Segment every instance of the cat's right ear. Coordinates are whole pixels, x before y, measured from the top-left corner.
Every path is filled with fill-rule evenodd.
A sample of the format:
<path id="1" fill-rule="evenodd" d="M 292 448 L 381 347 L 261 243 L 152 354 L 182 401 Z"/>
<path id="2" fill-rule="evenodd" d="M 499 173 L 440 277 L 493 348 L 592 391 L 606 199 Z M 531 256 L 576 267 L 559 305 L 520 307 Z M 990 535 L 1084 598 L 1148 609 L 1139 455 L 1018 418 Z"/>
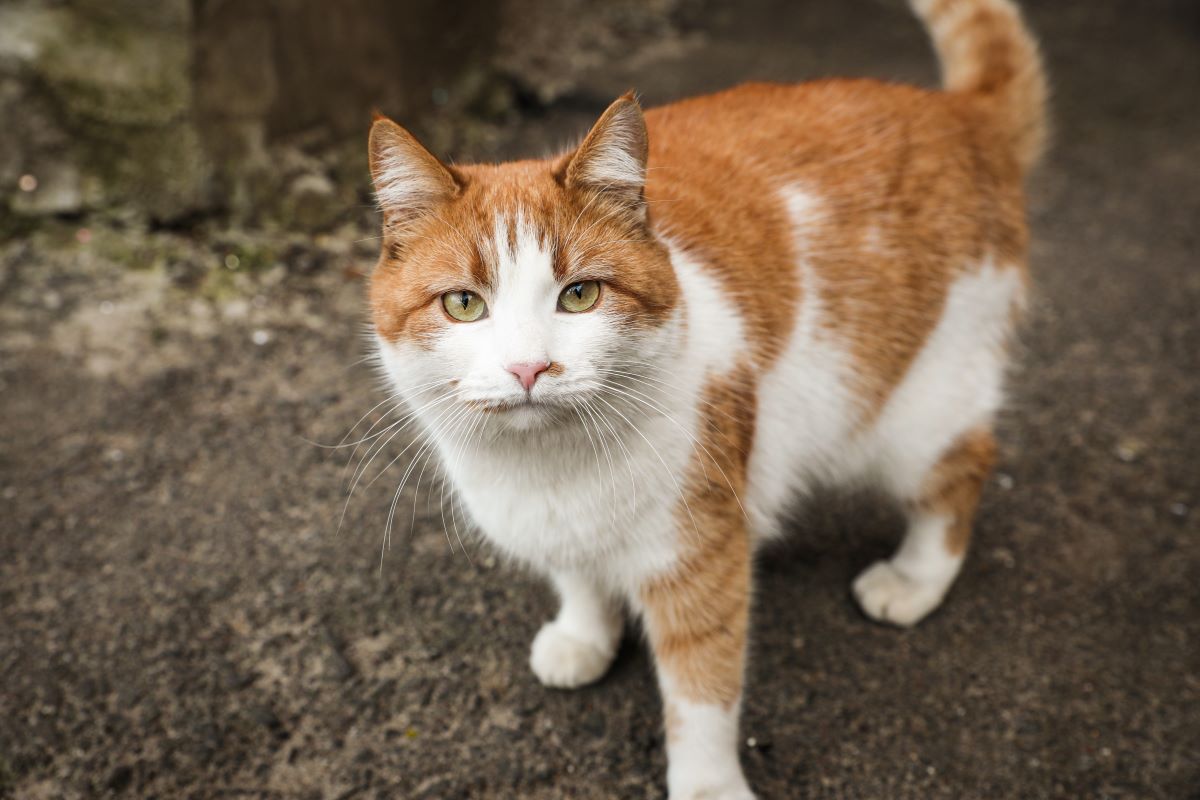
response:
<path id="1" fill-rule="evenodd" d="M 562 160 L 557 169 L 566 188 L 596 191 L 615 199 L 629 210 L 641 221 L 645 218 L 644 188 L 648 155 L 648 136 L 642 110 L 633 93 L 629 92 L 619 98 L 608 107 L 577 149 Z"/>
<path id="2" fill-rule="evenodd" d="M 369 144 L 369 163 L 377 199 L 387 227 L 402 229 L 420 217 L 435 210 L 441 205 L 454 199 L 462 191 L 462 183 L 458 176 L 424 147 L 408 131 L 388 118 L 377 115 L 370 131 Z"/>

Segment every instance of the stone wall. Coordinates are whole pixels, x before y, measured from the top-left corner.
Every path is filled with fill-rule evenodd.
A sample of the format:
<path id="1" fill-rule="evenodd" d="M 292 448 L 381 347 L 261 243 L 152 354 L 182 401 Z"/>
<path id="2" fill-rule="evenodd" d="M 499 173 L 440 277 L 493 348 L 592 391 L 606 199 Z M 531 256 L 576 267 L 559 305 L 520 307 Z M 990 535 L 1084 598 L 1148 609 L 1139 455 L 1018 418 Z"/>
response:
<path id="1" fill-rule="evenodd" d="M 0 128 L 5 143 L 0 153 L 0 185 L 10 210 L 21 214 L 64 213 L 129 202 L 169 218 L 205 204 L 211 165 L 204 153 L 194 119 L 190 63 L 191 7 L 185 0 L 164 0 L 152 4 L 126 0 L 80 0 L 69 5 L 58 1 L 0 3 Z"/>
<path id="2" fill-rule="evenodd" d="M 457 119 L 473 116 L 504 118 L 519 96 L 532 103 L 550 103 L 570 91 L 577 76 L 669 34 L 682 0 L 618 0 L 604 4 L 573 0 L 255 0 L 0 0 L 0 234 L 21 219 L 119 209 L 168 224 L 217 211 L 249 223 L 283 214 L 305 226 L 320 225 L 327 202 L 354 202 L 354 197 L 330 197 L 349 183 L 351 194 L 362 189 L 362 139 L 375 107 L 432 136 L 437 147 L 453 147 Z"/>

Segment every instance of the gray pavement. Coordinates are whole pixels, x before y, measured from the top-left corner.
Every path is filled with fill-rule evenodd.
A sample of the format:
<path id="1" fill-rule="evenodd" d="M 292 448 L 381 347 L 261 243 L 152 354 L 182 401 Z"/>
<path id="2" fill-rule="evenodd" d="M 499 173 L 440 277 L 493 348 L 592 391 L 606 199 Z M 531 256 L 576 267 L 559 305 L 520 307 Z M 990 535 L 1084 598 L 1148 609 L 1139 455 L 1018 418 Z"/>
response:
<path id="1" fill-rule="evenodd" d="M 528 642 L 554 606 L 548 590 L 469 540 L 466 554 L 442 522 L 440 482 L 429 472 L 399 499 L 395 545 L 379 556 L 392 490 L 414 452 L 402 434 L 374 464 L 400 458 L 377 483 L 354 494 L 339 533 L 347 450 L 326 450 L 382 397 L 364 356 L 360 270 L 372 263 L 372 232 L 353 224 L 317 241 L 185 235 L 62 220 L 0 250 L 0 797 L 503 798 L 662 798 L 664 761 L 657 696 L 646 651 L 632 634 L 608 678 L 574 694 L 540 688 L 526 665 Z M 972 556 L 944 608 L 911 632 L 873 626 L 853 606 L 850 579 L 895 543 L 899 518 L 871 496 L 829 496 L 795 514 L 792 537 L 762 560 L 743 733 L 746 773 L 763 798 L 1200 798 L 1200 257 L 1200 12 L 1191 2 L 1066 3 L 1029 3 L 1031 22 L 1044 40 L 1055 88 L 1056 147 L 1029 187 L 1037 293 L 1003 425 L 1001 466 L 986 490 Z M 652 103 L 753 78 L 793 79 L 845 73 L 932 82 L 936 71 L 923 34 L 898 3 L 849 0 L 843 3 L 750 3 L 739 11 L 699 7 L 689 46 L 590 76 L 574 99 L 502 131 L 509 153 L 538 153 L 582 128 L 613 94 L 636 85 Z M 287 266 L 235 271 L 205 265 L 259 246 Z"/>

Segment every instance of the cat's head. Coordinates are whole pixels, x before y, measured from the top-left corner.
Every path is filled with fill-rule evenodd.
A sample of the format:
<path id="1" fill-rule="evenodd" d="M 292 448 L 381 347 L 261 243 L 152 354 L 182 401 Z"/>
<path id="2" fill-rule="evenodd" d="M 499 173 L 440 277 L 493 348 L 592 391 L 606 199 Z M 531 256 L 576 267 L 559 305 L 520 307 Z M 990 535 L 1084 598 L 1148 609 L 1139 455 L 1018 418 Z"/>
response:
<path id="1" fill-rule="evenodd" d="M 559 158 L 492 165 L 446 166 L 396 123 L 381 117 L 372 126 L 369 163 L 384 221 L 382 255 L 372 278 L 371 305 L 381 355 L 390 378 L 409 399 L 435 403 L 444 416 L 484 414 L 515 431 L 573 421 L 588 402 L 601 403 L 605 392 L 629 374 L 642 374 L 671 347 L 680 314 L 679 289 L 665 249 L 649 230 L 644 189 L 648 143 L 641 107 L 628 94 L 610 106 L 577 149 Z"/>

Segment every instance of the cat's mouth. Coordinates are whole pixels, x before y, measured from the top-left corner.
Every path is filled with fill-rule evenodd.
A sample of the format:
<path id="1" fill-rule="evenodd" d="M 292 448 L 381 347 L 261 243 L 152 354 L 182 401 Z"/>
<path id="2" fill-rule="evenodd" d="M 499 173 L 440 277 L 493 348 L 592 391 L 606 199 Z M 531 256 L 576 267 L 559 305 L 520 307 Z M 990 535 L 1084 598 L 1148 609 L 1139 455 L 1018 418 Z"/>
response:
<path id="1" fill-rule="evenodd" d="M 556 425 L 571 417 L 570 411 L 573 406 L 567 399 L 556 397 L 546 398 L 525 396 L 493 400 L 470 400 L 464 401 L 467 406 L 482 414 L 494 419 L 503 426 L 515 430 L 522 431 Z"/>
<path id="2" fill-rule="evenodd" d="M 483 413 L 496 414 L 502 414 L 507 412 L 535 410 L 541 409 L 546 410 L 561 408 L 563 403 L 550 401 L 525 395 L 524 397 L 499 400 L 468 400 L 464 401 L 467 406 Z"/>

